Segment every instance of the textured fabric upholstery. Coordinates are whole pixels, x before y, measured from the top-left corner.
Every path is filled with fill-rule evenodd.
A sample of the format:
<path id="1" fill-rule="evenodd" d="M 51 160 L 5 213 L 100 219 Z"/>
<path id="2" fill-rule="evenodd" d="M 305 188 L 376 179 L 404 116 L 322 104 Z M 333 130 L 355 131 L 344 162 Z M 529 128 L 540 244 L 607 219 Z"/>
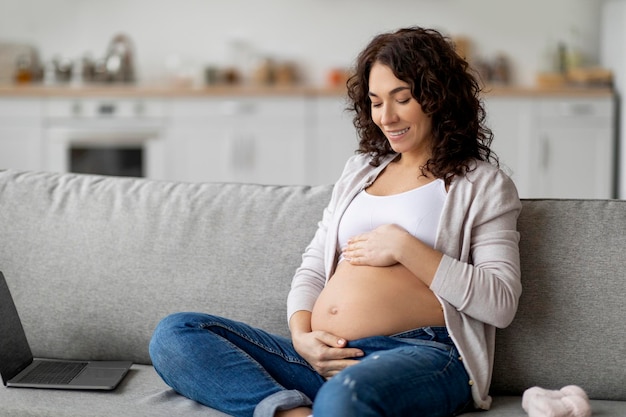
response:
<path id="1" fill-rule="evenodd" d="M 283 187 L 248 185 L 171 183 L 93 176 L 7 172 L 0 174 L 0 234 L 4 242 L 0 249 L 0 268 L 7 278 L 35 356 L 110 358 L 127 358 L 143 365 L 150 362 L 147 350 L 148 341 L 157 322 L 168 313 L 179 311 L 204 311 L 240 319 L 284 335 L 288 334 L 285 301 L 291 278 L 301 259 L 301 253 L 312 237 L 330 193 L 329 187 Z"/>
<path id="2" fill-rule="evenodd" d="M 626 201 L 542 200 L 525 200 L 518 224 L 521 235 L 520 243 L 523 291 L 517 316 L 511 326 L 499 332 L 496 341 L 496 362 L 491 390 L 497 393 L 519 394 L 526 388 L 535 385 L 551 388 L 560 388 L 565 385 L 576 384 L 584 388 L 592 398 L 626 400 L 626 314 L 623 307 L 626 296 Z"/>
<path id="3" fill-rule="evenodd" d="M 0 388 L 0 415 L 22 416 L 220 416 L 224 415 L 179 396 L 164 385 L 151 367 L 147 347 L 153 328 L 162 317 L 174 311 L 204 311 L 238 319 L 287 336 L 285 302 L 291 278 L 330 197 L 331 186 L 270 186 L 243 184 L 193 184 L 68 174 L 0 171 L 0 268 L 9 283 L 35 356 L 92 359 L 129 359 L 138 364 L 114 392 L 100 393 Z M 588 391 L 594 411 L 604 416 L 626 416 L 626 320 L 621 305 L 626 296 L 626 201 L 525 200 L 520 220 L 523 292 L 518 314 L 511 327 L 499 331 L 492 391 L 496 395 L 490 417 L 522 417 L 521 393 L 534 384 L 553 389 L 576 383 Z"/>

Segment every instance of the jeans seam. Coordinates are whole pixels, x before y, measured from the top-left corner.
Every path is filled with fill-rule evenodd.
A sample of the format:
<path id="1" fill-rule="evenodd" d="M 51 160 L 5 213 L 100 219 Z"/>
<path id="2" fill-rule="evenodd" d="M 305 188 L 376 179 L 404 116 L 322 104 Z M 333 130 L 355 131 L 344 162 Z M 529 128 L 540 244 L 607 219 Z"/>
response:
<path id="1" fill-rule="evenodd" d="M 206 330 L 207 328 L 212 327 L 219 327 L 227 330 L 247 341 L 252 344 L 264 350 L 269 353 L 279 356 L 291 363 L 295 363 L 306 366 L 310 369 L 314 370 L 309 363 L 301 358 L 297 357 L 293 357 L 289 355 L 286 355 L 281 352 L 271 348 L 264 344 L 261 344 L 257 341 L 240 332 L 235 329 L 220 322 L 205 322 L 201 324 L 200 323 L 200 327 Z"/>

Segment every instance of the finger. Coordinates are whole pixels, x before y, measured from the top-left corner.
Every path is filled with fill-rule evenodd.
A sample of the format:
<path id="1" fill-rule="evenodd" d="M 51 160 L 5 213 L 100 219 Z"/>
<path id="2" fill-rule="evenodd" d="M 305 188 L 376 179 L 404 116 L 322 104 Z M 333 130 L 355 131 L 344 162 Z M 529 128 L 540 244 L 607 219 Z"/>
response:
<path id="1" fill-rule="evenodd" d="M 342 251 L 344 258 L 352 262 L 352 261 L 357 262 L 355 261 L 361 257 L 362 257 L 362 250 L 358 248 L 354 247 L 348 247 Z"/>
<path id="2" fill-rule="evenodd" d="M 318 340 L 327 346 L 332 347 L 341 348 L 347 346 L 347 341 L 340 337 L 327 332 L 319 332 Z"/>
<path id="3" fill-rule="evenodd" d="M 366 258 L 363 256 L 359 255 L 355 255 L 350 257 L 345 257 L 349 262 L 350 264 L 355 265 L 366 265 Z"/>
<path id="4" fill-rule="evenodd" d="M 366 238 L 365 234 L 359 234 L 361 235 L 352 236 L 354 237 L 349 238 L 347 243 L 350 245 L 350 244 L 354 244 L 358 242 L 360 242 L 366 240 Z"/>
<path id="5" fill-rule="evenodd" d="M 343 360 L 341 361 L 334 361 L 331 366 L 327 367 L 322 375 L 327 379 L 337 374 L 346 368 L 356 364 L 360 362 L 356 360 Z"/>
<path id="6" fill-rule="evenodd" d="M 348 341 L 345 339 L 326 332 L 322 332 L 319 337 L 320 341 L 329 348 L 324 351 L 322 355 L 322 359 L 331 361 L 362 357 L 364 354 L 362 350 L 355 348 L 347 348 Z"/>
<path id="7" fill-rule="evenodd" d="M 323 360 L 331 361 L 352 360 L 352 358 L 358 358 L 364 356 L 364 354 L 362 350 L 355 348 L 329 348 L 323 355 Z"/>

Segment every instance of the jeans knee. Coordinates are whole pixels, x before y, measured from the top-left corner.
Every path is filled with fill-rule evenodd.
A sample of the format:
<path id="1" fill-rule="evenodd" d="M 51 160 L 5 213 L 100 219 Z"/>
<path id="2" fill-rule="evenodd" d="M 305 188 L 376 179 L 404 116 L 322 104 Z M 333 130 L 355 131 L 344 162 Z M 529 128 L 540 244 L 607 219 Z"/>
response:
<path id="1" fill-rule="evenodd" d="M 374 399 L 373 392 L 367 387 L 355 380 L 346 370 L 327 381 L 321 388 L 317 394 L 314 403 L 314 415 L 329 416 L 335 415 L 350 416 L 359 416 L 364 407 L 368 408 L 367 402 Z"/>
<path id="2" fill-rule="evenodd" d="M 157 367 L 161 361 L 164 358 L 171 349 L 171 344 L 176 340 L 176 335 L 181 328 L 185 327 L 185 323 L 189 322 L 189 313 L 174 313 L 162 319 L 157 325 L 153 333 L 148 347 L 150 356 L 154 366 Z"/>

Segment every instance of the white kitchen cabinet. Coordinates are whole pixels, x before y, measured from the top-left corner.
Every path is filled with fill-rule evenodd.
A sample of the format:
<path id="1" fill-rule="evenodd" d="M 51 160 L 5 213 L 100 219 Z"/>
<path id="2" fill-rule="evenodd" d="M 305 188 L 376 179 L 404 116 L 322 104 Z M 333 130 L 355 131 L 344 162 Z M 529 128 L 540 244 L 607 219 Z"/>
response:
<path id="1" fill-rule="evenodd" d="M 237 97 L 226 98 L 175 99 L 172 103 L 170 121 L 167 136 L 167 147 L 171 160 L 169 178 L 186 181 L 242 182 L 271 184 L 306 184 L 306 161 L 307 119 L 309 111 L 309 101 L 303 97 Z"/>
<path id="2" fill-rule="evenodd" d="M 345 98 L 333 96 L 331 97 L 318 97 L 314 99 L 314 110 L 312 114 L 312 125 L 310 129 L 314 138 L 308 142 L 312 149 L 307 153 L 311 156 L 308 160 L 309 184 L 331 184 L 337 181 L 348 158 L 353 155 L 358 147 L 358 136 L 352 122 L 352 113 L 346 111 L 346 103 Z"/>
<path id="3" fill-rule="evenodd" d="M 535 108 L 537 124 L 532 158 L 534 171 L 532 188 L 534 196 L 560 198 L 612 198 L 614 189 L 614 136 L 612 127 L 614 114 L 613 101 L 609 99 L 541 99 Z"/>
<path id="4" fill-rule="evenodd" d="M 487 123 L 494 133 L 493 149 L 499 156 L 502 167 L 513 179 L 522 198 L 612 198 L 614 193 L 615 170 L 614 127 L 614 102 L 612 96 L 583 98 L 577 97 L 547 97 L 535 96 L 513 97 L 487 96 L 485 101 L 487 113 Z"/>
<path id="5" fill-rule="evenodd" d="M 0 169 L 13 168 L 23 170 L 39 170 L 43 169 L 42 134 L 42 108 L 41 101 L 37 99 L 9 98 L 1 98 L 0 103 Z"/>
<path id="6" fill-rule="evenodd" d="M 487 115 L 486 123 L 493 133 L 492 149 L 497 156 L 501 167 L 514 181 L 520 195 L 532 195 L 532 176 L 531 172 L 529 139 L 532 135 L 531 131 L 533 122 L 532 101 L 511 97 L 489 97 L 485 102 L 485 108 Z"/>
<path id="7" fill-rule="evenodd" d="M 281 96 L 270 95 L 177 97 L 146 102 L 158 110 L 153 117 L 128 117 L 123 115 L 94 121 L 87 111 L 74 123 L 68 114 L 55 112 L 53 108 L 66 109 L 75 107 L 50 106 L 58 101 L 42 98 L 1 97 L 0 102 L 0 167 L 30 170 L 63 169 L 52 165 L 52 155 L 65 155 L 64 147 L 54 154 L 54 133 L 64 134 L 62 141 L 90 136 L 104 140 L 112 139 L 111 134 L 129 136 L 129 124 L 140 130 L 147 143 L 148 176 L 152 178 L 198 182 L 202 181 L 247 182 L 270 184 L 330 184 L 337 180 L 346 161 L 358 148 L 358 138 L 352 123 L 352 114 L 346 111 L 344 97 L 332 95 L 297 94 Z M 499 157 L 502 167 L 514 180 L 522 198 L 610 198 L 615 195 L 616 157 L 614 115 L 616 107 L 613 96 L 512 94 L 489 94 L 484 97 L 488 124 L 494 132 L 493 148 Z M 128 109 L 136 111 L 138 106 L 129 104 Z M 147 128 L 154 133 L 145 134 Z"/>

